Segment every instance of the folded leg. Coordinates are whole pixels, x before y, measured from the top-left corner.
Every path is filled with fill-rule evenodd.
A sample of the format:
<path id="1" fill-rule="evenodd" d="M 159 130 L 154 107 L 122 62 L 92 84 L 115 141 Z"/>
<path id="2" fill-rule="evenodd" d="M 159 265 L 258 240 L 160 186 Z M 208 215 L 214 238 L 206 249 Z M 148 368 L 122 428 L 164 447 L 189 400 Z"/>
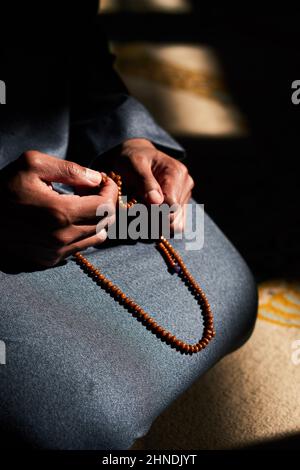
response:
<path id="1" fill-rule="evenodd" d="M 206 292 L 215 317 L 216 337 L 205 350 L 192 356 L 184 356 L 167 346 L 139 324 L 129 313 L 83 273 L 73 260 L 55 268 L 42 271 L 14 274 L 0 273 L 1 288 L 0 305 L 0 339 L 6 343 L 6 365 L 0 365 L 0 422 L 6 436 L 14 436 L 13 447 L 17 441 L 43 448 L 76 449 L 121 449 L 130 447 L 137 438 L 145 434 L 156 417 L 181 393 L 194 381 L 225 355 L 241 345 L 251 334 L 256 318 L 257 299 L 255 283 L 242 258 L 209 217 L 205 215 L 205 244 L 201 251 L 186 251 L 184 241 L 174 241 L 174 246 L 180 252 L 190 271 Z M 202 331 L 202 323 L 198 305 L 178 277 L 169 274 L 164 261 L 152 244 L 139 243 L 135 245 L 115 246 L 92 251 L 86 256 L 160 323 L 179 337 L 190 342 L 198 340 Z"/>

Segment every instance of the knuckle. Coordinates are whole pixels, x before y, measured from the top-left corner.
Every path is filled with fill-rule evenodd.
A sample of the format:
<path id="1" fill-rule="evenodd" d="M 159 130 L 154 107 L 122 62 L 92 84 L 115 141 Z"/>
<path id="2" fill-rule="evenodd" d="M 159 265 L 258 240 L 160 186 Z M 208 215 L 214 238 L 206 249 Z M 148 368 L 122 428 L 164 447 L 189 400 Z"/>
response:
<path id="1" fill-rule="evenodd" d="M 179 202 L 180 204 L 179 196 L 175 188 L 172 188 L 169 193 L 168 196 L 168 200 L 169 204 L 171 204 L 173 208 L 174 213 L 175 212 L 178 210 Z"/>
<path id="2" fill-rule="evenodd" d="M 42 266 L 50 268 L 56 266 L 62 259 L 62 257 L 55 253 L 52 253 L 54 254 L 50 256 L 39 261 Z"/>
<path id="3" fill-rule="evenodd" d="M 65 253 L 65 247 L 61 246 L 62 247 L 58 247 L 55 249 L 53 251 L 52 261 L 56 264 L 57 264 L 63 260 L 66 256 Z"/>
<path id="4" fill-rule="evenodd" d="M 62 227 L 66 227 L 70 225 L 71 223 L 70 218 L 67 211 L 59 207 L 49 208 L 48 213 L 49 219 L 56 225 L 54 226 Z"/>
<path id="5" fill-rule="evenodd" d="M 180 174 L 185 177 L 188 175 L 188 170 L 186 166 L 180 162 L 178 162 L 179 164 L 179 168 L 178 166 Z"/>
<path id="6" fill-rule="evenodd" d="M 114 181 L 111 181 L 111 185 L 108 192 L 106 193 L 105 202 L 106 200 L 109 204 L 113 204 L 115 205 L 118 194 L 118 191 L 119 189 L 117 185 Z"/>
<path id="7" fill-rule="evenodd" d="M 78 165 L 76 163 L 65 161 L 63 164 L 63 168 L 64 174 L 72 178 L 75 177 L 81 176 L 82 174 L 82 168 Z"/>
<path id="8" fill-rule="evenodd" d="M 192 177 L 190 176 L 192 175 L 188 175 L 188 184 L 191 190 L 194 188 L 195 184 L 195 183 Z"/>
<path id="9" fill-rule="evenodd" d="M 53 232 L 51 239 L 52 237 L 52 244 L 57 247 L 63 247 L 69 244 L 71 240 L 69 235 L 64 231 L 58 231 L 60 230 Z"/>
<path id="10" fill-rule="evenodd" d="M 40 152 L 31 150 L 33 151 L 27 151 L 23 153 L 20 159 L 20 163 L 22 168 L 25 169 L 36 169 L 40 167 L 42 163 L 42 158 L 41 160 Z"/>

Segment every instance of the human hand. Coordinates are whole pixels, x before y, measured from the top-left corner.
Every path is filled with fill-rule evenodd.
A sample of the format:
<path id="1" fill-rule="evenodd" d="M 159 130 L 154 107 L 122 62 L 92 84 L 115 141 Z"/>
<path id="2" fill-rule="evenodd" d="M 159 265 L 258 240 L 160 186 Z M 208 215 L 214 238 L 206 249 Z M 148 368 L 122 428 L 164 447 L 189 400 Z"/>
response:
<path id="1" fill-rule="evenodd" d="M 72 162 L 59 159 L 37 151 L 27 151 L 17 160 L 0 172 L 0 200 L 1 220 L 0 243 L 7 254 L 27 260 L 36 264 L 49 267 L 55 265 L 68 256 L 75 252 L 104 242 L 108 234 L 104 228 L 96 234 L 96 227 L 99 220 L 96 216 L 96 210 L 103 203 L 110 214 L 104 221 L 103 226 L 113 223 L 118 193 L 116 184 L 109 178 L 102 179 L 102 173 L 85 168 Z M 75 187 L 79 189 L 88 188 L 94 191 L 99 186 L 102 180 L 101 188 L 97 189 L 97 194 L 85 196 L 60 194 L 53 189 L 51 183 L 56 182 L 64 183 Z"/>
<path id="2" fill-rule="evenodd" d="M 178 208 L 174 213 L 170 215 L 170 221 L 171 231 L 183 231 L 185 223 L 185 205 L 189 202 L 194 184 L 193 180 L 184 164 L 177 160 L 158 150 L 150 141 L 143 139 L 129 139 L 123 143 L 120 153 L 114 159 L 111 163 L 113 171 L 121 174 L 125 183 L 127 188 L 135 197 L 140 198 L 148 204 L 160 204 L 165 203 L 170 206 L 174 205 Z"/>

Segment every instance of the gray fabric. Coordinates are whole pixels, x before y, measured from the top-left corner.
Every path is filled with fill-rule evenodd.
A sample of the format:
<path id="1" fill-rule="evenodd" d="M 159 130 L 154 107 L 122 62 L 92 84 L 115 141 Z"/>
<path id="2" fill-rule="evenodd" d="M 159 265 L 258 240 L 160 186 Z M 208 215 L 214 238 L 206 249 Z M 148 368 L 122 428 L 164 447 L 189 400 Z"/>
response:
<path id="1" fill-rule="evenodd" d="M 205 351 L 193 356 L 183 356 L 163 343 L 143 327 L 122 307 L 80 270 L 72 259 L 64 265 L 42 271 L 13 274 L 0 273 L 1 290 L 0 303 L 0 339 L 7 343 L 7 365 L 0 365 L 0 423 L 14 430 L 31 443 L 39 447 L 66 449 L 124 449 L 130 447 L 134 440 L 146 433 L 154 419 L 180 394 L 227 353 L 241 345 L 251 333 L 255 322 L 257 301 L 255 284 L 249 270 L 240 256 L 207 215 L 205 221 L 205 243 L 202 251 L 186 251 L 182 241 L 172 242 L 182 255 L 189 269 L 206 292 L 215 316 L 217 336 Z M 186 341 L 195 341 L 201 336 L 202 324 L 198 306 L 179 278 L 168 273 L 164 261 L 152 244 L 138 243 L 90 250 L 87 256 L 95 265 L 156 318 L 158 322 Z"/>
<path id="2" fill-rule="evenodd" d="M 70 155 L 82 164 L 91 167 L 97 158 L 106 152 L 121 144 L 125 139 L 136 138 L 146 138 L 158 147 L 160 147 L 173 157 L 182 159 L 185 154 L 184 149 L 165 131 L 157 124 L 144 106 L 131 96 L 118 94 L 118 96 L 106 97 L 106 104 L 110 110 L 106 113 L 97 112 L 95 116 L 91 117 L 86 121 L 78 122 L 73 125 L 73 129 Z M 101 109 L 101 102 L 98 107 Z"/>
<path id="3" fill-rule="evenodd" d="M 16 112 L 5 105 L 5 109 L 0 108 L 0 170 L 18 158 L 24 152 L 30 150 L 36 150 L 65 159 L 69 143 L 69 109 L 66 107 L 59 107 L 51 112 L 47 110 L 47 113 L 37 112 L 36 113 L 31 110 L 25 109 L 21 112 Z"/>
<path id="4" fill-rule="evenodd" d="M 68 106 L 59 106 L 44 113 L 24 108 L 22 112 L 11 110 L 8 106 L 0 108 L 0 170 L 16 159 L 24 152 L 28 150 L 38 150 L 60 158 L 68 159 L 89 167 L 93 165 L 101 155 L 119 145 L 127 139 L 134 138 L 145 138 L 163 149 L 169 154 L 177 158 L 183 158 L 184 154 L 183 148 L 155 122 L 144 106 L 132 97 L 122 94 L 115 96 L 113 100 L 106 99 L 107 108 L 99 104 L 99 110 L 96 115 L 75 123 L 70 123 L 70 111 Z"/>

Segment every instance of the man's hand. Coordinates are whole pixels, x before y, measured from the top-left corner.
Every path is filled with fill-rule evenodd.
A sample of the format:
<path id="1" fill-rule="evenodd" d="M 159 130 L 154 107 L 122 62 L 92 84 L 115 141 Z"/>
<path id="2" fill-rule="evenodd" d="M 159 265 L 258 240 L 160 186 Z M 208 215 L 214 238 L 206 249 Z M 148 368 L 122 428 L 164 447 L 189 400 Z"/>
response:
<path id="1" fill-rule="evenodd" d="M 129 139 L 123 143 L 120 155 L 116 157 L 113 166 L 114 170 L 124 176 L 125 185 L 135 196 L 139 197 L 145 202 L 149 204 L 158 204 L 165 203 L 170 206 L 175 205 L 179 208 L 171 217 L 170 222 L 172 231 L 182 231 L 185 223 L 185 215 L 184 206 L 189 201 L 194 184 L 192 177 L 189 174 L 185 165 L 155 148 L 155 147 L 150 141 L 142 139 Z"/>
<path id="2" fill-rule="evenodd" d="M 101 173 L 80 166 L 72 162 L 66 161 L 35 151 L 27 151 L 19 159 L 0 172 L 0 197 L 1 225 L 0 238 L 2 249 L 7 253 L 30 261 L 43 266 L 53 266 L 72 253 L 103 242 L 107 236 L 105 229 L 96 234 L 96 226 L 99 221 L 96 216 L 96 211 L 99 205 L 104 204 L 109 212 L 109 217 L 103 225 L 113 223 L 118 192 L 116 184 L 108 177 L 103 182 Z M 61 182 L 82 189 L 96 190 L 96 194 L 87 196 L 71 195 L 62 195 L 53 190 L 51 182 Z M 101 189 L 97 189 L 102 181 Z"/>

